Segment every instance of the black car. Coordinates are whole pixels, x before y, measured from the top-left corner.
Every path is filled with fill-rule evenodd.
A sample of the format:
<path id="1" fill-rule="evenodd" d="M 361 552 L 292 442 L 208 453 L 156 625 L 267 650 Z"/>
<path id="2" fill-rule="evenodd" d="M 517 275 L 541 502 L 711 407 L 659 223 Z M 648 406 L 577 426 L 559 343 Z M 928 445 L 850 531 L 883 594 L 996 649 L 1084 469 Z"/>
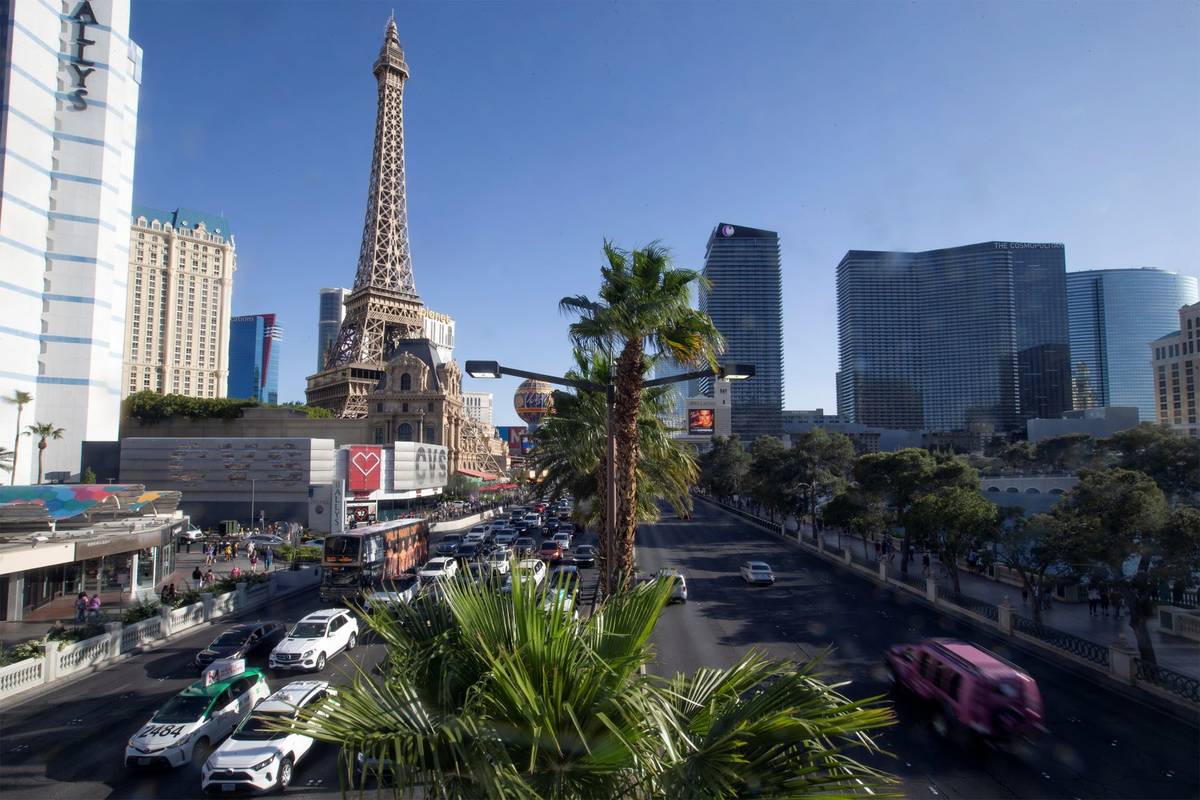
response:
<path id="1" fill-rule="evenodd" d="M 205 667 L 217 659 L 232 658 L 245 658 L 257 653 L 270 651 L 282 639 L 286 632 L 284 623 L 273 621 L 235 625 L 224 632 L 195 656 L 196 666 Z"/>
<path id="2" fill-rule="evenodd" d="M 560 530 L 560 525 L 559 520 L 550 518 L 543 527 L 546 533 L 552 535 Z"/>
<path id="3" fill-rule="evenodd" d="M 448 556 L 455 555 L 461 544 L 463 536 L 456 534 L 449 534 L 436 544 L 435 553 L 440 556 Z"/>
<path id="4" fill-rule="evenodd" d="M 591 545 L 582 545 L 572 549 L 573 563 L 578 567 L 594 567 L 596 558 L 596 548 Z"/>
<path id="5" fill-rule="evenodd" d="M 473 542 L 465 542 L 457 546 L 455 556 L 460 563 L 467 563 L 476 560 L 482 553 L 481 545 Z"/>

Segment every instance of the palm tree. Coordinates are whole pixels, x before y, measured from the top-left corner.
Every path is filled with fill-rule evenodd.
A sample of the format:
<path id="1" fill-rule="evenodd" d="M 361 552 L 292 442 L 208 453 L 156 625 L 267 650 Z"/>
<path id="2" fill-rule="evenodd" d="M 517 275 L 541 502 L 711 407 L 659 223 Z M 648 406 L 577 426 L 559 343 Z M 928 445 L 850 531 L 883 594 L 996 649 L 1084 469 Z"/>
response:
<path id="1" fill-rule="evenodd" d="M 337 687 L 336 700 L 302 710 L 296 723 L 276 723 L 341 748 L 342 787 L 362 789 L 370 779 L 392 779 L 398 794 L 450 798 L 719 798 L 865 795 L 893 785 L 893 778 L 858 762 L 854 755 L 878 753 L 871 732 L 892 723 L 891 712 L 876 700 L 850 701 L 815 675 L 813 666 L 748 654 L 728 669 L 707 669 L 666 679 L 644 673 L 653 656 L 650 637 L 672 589 L 665 578 L 614 596 L 585 620 L 577 619 L 558 594 L 518 580 L 510 597 L 460 576 L 410 603 L 361 615 L 366 625 L 387 647 L 378 675 L 360 672 L 349 685 Z"/>
<path id="2" fill-rule="evenodd" d="M 537 446 L 531 453 L 531 467 L 548 475 L 543 490 L 553 499 L 569 493 L 576 500 L 575 512 L 578 522 L 594 524 L 600 532 L 598 566 L 601 593 L 607 593 L 610 587 L 611 555 L 607 538 L 603 534 L 607 525 L 605 498 L 607 485 L 605 430 L 606 403 L 603 393 L 582 391 L 574 393 L 555 392 L 554 414 L 548 416 L 534 435 Z M 639 453 L 637 496 L 637 521 L 652 521 L 659 518 L 659 500 L 667 501 L 680 515 L 690 513 L 692 505 L 689 490 L 699 475 L 693 451 L 672 439 L 660 416 L 670 408 L 670 387 L 654 387 L 644 392 L 638 421 Z M 605 385 L 609 382 L 610 362 L 605 354 L 575 350 L 576 367 L 567 374 L 569 378 Z"/>
<path id="3" fill-rule="evenodd" d="M 28 426 L 24 434 L 38 439 L 38 464 L 37 483 L 42 484 L 44 464 L 44 455 L 50 439 L 62 439 L 65 432 L 64 428 L 57 428 L 51 423 L 38 422 Z"/>
<path id="4" fill-rule="evenodd" d="M 615 480 L 617 497 L 613 547 L 620 582 L 627 583 L 632 579 L 632 560 L 637 521 L 637 475 L 639 455 L 638 422 L 640 418 L 643 377 L 648 366 L 646 349 L 649 345 L 652 357 L 667 355 L 680 364 L 717 366 L 716 357 L 723 345 L 720 334 L 707 315 L 690 307 L 690 286 L 694 283 L 704 284 L 704 277 L 694 270 L 672 268 L 668 251 L 656 242 L 634 252 L 621 251 L 606 241 L 604 247 L 607 265 L 602 268 L 602 283 L 597 302 L 583 296 L 562 298 L 559 309 L 581 316 L 570 327 L 571 338 L 579 346 L 595 350 L 605 346 L 615 355 L 615 395 L 614 426 L 616 442 Z"/>
<path id="5" fill-rule="evenodd" d="M 32 401 L 33 397 L 30 393 L 19 390 L 14 390 L 13 396 L 4 398 L 6 402 L 17 405 L 16 430 L 14 438 L 14 447 L 12 451 L 12 458 L 13 468 L 9 470 L 11 474 L 10 479 L 10 485 L 15 485 L 15 466 L 18 453 L 21 433 L 21 416 L 24 406 Z"/>
<path id="6" fill-rule="evenodd" d="M 0 447 L 0 471 L 7 471 L 11 473 L 14 468 L 14 453 L 6 448 Z"/>

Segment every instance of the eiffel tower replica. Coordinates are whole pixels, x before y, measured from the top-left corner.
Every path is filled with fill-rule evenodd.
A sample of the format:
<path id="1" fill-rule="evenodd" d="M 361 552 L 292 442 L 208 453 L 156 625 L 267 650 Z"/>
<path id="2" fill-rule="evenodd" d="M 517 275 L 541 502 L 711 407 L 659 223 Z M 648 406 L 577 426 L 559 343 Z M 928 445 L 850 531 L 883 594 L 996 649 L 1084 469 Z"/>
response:
<path id="1" fill-rule="evenodd" d="M 367 416 L 367 394 L 376 386 L 397 342 L 423 336 L 423 305 L 416 291 L 409 248 L 406 206 L 403 127 L 403 89 L 409 74 L 393 16 L 387 24 L 384 42 L 372 71 L 378 82 L 378 103 L 369 191 L 363 233 L 354 286 L 345 301 L 345 314 L 338 336 L 327 353 L 322 370 L 307 379 L 307 404 L 330 409 L 337 417 L 352 418 Z"/>

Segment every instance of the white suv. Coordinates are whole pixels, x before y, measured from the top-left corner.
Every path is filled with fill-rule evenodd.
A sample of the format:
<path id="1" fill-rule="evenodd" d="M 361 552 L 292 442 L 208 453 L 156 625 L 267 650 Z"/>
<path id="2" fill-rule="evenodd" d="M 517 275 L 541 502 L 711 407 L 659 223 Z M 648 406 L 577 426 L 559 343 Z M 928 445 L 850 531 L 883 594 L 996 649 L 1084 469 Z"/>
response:
<path id="1" fill-rule="evenodd" d="M 344 650 L 353 649 L 357 642 L 359 629 L 357 620 L 345 609 L 327 609 L 312 613 L 300 620 L 269 655 L 269 667 L 276 670 L 323 670 L 328 658 Z"/>
<path id="2" fill-rule="evenodd" d="M 258 704 L 253 712 L 207 760 L 202 769 L 202 789 L 207 792 L 282 791 L 290 784 L 295 766 L 310 749 L 314 740 L 302 734 L 281 732 L 273 729 L 275 724 L 285 723 L 296 718 L 298 710 L 324 701 L 337 693 L 324 681 L 300 681 L 290 683 Z"/>
<path id="3" fill-rule="evenodd" d="M 448 580 L 454 577 L 457 573 L 459 565 L 457 560 L 452 557 L 438 557 L 429 560 L 416 575 L 422 587 L 430 585 L 440 580 Z"/>
<path id="4" fill-rule="evenodd" d="M 539 559 L 525 559 L 518 562 L 513 572 L 508 577 L 501 590 L 506 593 L 511 593 L 514 579 L 522 583 L 532 581 L 535 587 L 541 585 L 546 575 L 546 563 Z"/>

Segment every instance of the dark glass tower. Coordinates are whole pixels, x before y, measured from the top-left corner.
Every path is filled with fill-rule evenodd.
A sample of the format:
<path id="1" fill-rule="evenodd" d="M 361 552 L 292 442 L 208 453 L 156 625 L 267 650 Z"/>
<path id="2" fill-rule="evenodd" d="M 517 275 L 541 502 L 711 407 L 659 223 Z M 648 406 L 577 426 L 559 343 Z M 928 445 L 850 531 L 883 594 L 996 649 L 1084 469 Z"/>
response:
<path id="1" fill-rule="evenodd" d="M 276 314 L 258 314 L 231 318 L 228 390 L 228 398 L 251 399 L 264 403 L 277 404 L 280 349 L 282 338 L 282 330 L 276 323 Z"/>
<path id="2" fill-rule="evenodd" d="M 747 443 L 762 435 L 781 436 L 783 385 L 781 260 L 779 238 L 775 232 L 721 223 L 716 226 L 708 240 L 703 271 L 711 286 L 700 294 L 700 309 L 709 315 L 725 339 L 726 347 L 722 361 L 755 364 L 757 374 L 749 380 L 731 382 L 731 430 Z M 702 384 L 702 392 L 712 394 L 710 381 Z"/>
<path id="3" fill-rule="evenodd" d="M 1142 421 L 1156 422 L 1154 373 L 1151 361 L 1146 355 L 1148 343 L 1179 329 L 1179 308 L 1200 301 L 1197 278 L 1152 268 L 1081 271 L 1067 274 L 1067 299 L 1074 407 L 1078 409 L 1102 406 L 1136 406 Z"/>
<path id="4" fill-rule="evenodd" d="M 849 251 L 839 264 L 837 276 L 840 363 L 837 383 L 839 412 L 854 422 L 882 427 L 939 430 L 1013 430 L 1030 417 L 1056 417 L 1071 407 L 1067 327 L 1064 250 L 1061 244 L 991 242 L 927 252 Z"/>

